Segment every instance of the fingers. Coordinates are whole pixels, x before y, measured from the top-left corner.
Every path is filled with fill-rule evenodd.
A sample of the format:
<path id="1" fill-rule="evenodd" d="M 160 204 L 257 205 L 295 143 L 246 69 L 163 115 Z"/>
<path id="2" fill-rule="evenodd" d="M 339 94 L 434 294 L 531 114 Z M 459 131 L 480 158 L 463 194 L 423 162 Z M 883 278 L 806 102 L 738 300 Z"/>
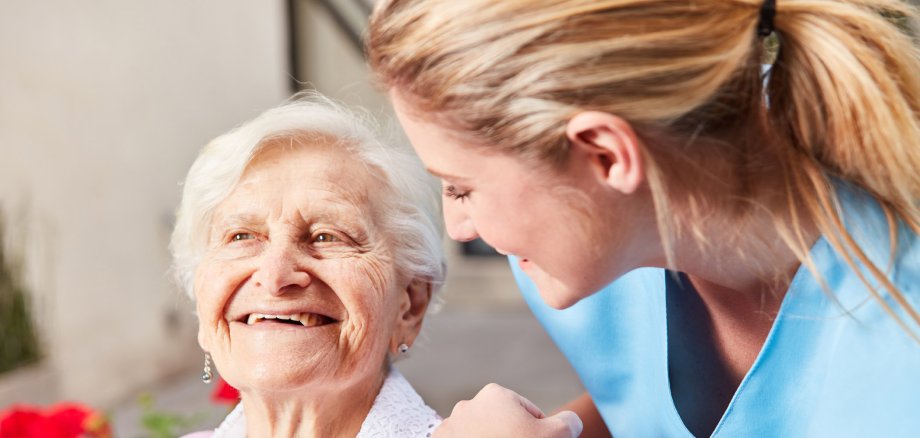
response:
<path id="1" fill-rule="evenodd" d="M 540 419 L 545 418 L 545 413 L 538 407 L 529 400 L 512 391 L 513 395 L 515 396 L 522 407 L 524 407 L 527 412 L 535 418 Z"/>
<path id="2" fill-rule="evenodd" d="M 494 383 L 490 383 L 481 390 L 474 399 L 479 398 L 491 399 L 494 398 L 508 398 L 515 401 L 526 410 L 526 412 L 535 418 L 540 419 L 545 418 L 545 413 L 538 407 L 529 400 L 513 391 Z"/>
<path id="3" fill-rule="evenodd" d="M 583 425 L 578 416 L 572 411 L 563 411 L 549 417 L 533 403 L 513 391 L 495 384 L 488 384 L 472 400 L 457 402 L 450 417 L 436 429 L 435 436 L 439 438 L 448 437 L 494 437 L 523 436 L 545 438 L 576 438 L 582 433 Z"/>
<path id="4" fill-rule="evenodd" d="M 583 424 L 580 418 L 572 411 L 562 411 L 546 419 L 545 421 L 557 421 L 563 425 L 570 433 L 572 438 L 576 438 L 583 432 Z"/>

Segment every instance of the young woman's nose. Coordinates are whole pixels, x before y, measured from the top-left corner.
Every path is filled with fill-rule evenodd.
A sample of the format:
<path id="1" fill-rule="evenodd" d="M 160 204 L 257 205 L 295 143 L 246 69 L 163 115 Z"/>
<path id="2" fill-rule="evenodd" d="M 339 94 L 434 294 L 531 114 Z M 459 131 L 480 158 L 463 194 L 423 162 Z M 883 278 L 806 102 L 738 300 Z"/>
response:
<path id="1" fill-rule="evenodd" d="M 302 264 L 298 262 L 298 258 L 296 250 L 296 245 L 284 243 L 271 245 L 263 255 L 259 267 L 252 277 L 255 282 L 256 287 L 264 289 L 274 295 L 280 295 L 293 288 L 302 289 L 310 285 L 312 279 L 310 274 Z"/>
<path id="2" fill-rule="evenodd" d="M 446 229 L 448 234 L 451 239 L 461 242 L 471 241 L 479 237 L 473 220 L 465 213 L 461 207 L 453 205 L 449 202 L 445 202 L 443 208 Z"/>

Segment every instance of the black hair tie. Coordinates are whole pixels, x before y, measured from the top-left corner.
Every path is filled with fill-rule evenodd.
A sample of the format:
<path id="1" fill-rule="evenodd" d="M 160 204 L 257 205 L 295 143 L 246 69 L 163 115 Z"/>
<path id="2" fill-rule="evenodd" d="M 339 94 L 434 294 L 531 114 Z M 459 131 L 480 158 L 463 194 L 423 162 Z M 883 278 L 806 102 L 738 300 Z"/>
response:
<path id="1" fill-rule="evenodd" d="M 774 19 L 776 12 L 776 0 L 765 0 L 760 9 L 760 16 L 757 29 L 758 34 L 760 37 L 764 37 L 768 36 L 774 32 Z"/>

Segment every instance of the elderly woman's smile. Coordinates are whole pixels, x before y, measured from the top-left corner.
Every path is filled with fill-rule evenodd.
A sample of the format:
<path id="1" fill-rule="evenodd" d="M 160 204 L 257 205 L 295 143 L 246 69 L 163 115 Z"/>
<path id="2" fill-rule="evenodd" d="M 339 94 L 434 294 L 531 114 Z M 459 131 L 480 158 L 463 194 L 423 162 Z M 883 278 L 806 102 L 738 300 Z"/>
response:
<path id="1" fill-rule="evenodd" d="M 296 312 L 298 313 L 278 314 L 251 313 L 242 320 L 236 322 L 245 322 L 245 324 L 251 326 L 260 322 L 260 327 L 264 327 L 268 326 L 271 330 L 277 327 L 272 327 L 273 323 L 280 323 L 308 328 L 316 327 L 327 324 L 331 322 L 337 322 L 329 317 L 315 312 Z"/>

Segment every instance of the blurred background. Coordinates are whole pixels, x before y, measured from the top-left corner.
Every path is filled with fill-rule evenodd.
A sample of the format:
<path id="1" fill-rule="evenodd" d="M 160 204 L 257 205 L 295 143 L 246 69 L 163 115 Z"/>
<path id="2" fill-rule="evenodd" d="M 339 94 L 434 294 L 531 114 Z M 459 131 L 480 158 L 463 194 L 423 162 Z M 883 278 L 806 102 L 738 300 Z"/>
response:
<path id="1" fill-rule="evenodd" d="M 19 2 L 0 0 L 0 265 L 0 412 L 16 403 L 48 404 L 69 399 L 108 412 L 118 437 L 147 436 L 141 425 L 153 408 L 163 414 L 196 414 L 184 431 L 214 427 L 228 410 L 209 401 L 210 388 L 200 382 L 203 354 L 197 344 L 193 304 L 174 287 L 167 272 L 170 260 L 167 245 L 184 175 L 204 143 L 304 88 L 313 88 L 348 104 L 364 107 L 381 118 L 391 118 L 387 101 L 371 86 L 359 43 L 370 8 L 371 0 L 165 0 L 154 2 L 111 0 Z M 472 397 L 486 382 L 508 385 L 549 411 L 582 392 L 579 381 L 527 310 L 514 285 L 505 258 L 489 255 L 489 248 L 448 243 L 450 270 L 443 311 L 426 319 L 426 337 L 399 366 L 433 408 L 446 416 L 456 401 Z M 138 397 L 148 395 L 145 409 Z"/>
<path id="2" fill-rule="evenodd" d="M 16 403 L 50 404 L 68 399 L 108 412 L 118 437 L 148 436 L 141 423 L 175 413 L 193 416 L 183 431 L 215 427 L 228 409 L 208 401 L 211 388 L 201 383 L 203 355 L 195 340 L 197 324 L 191 302 L 174 287 L 167 272 L 170 259 L 167 246 L 183 177 L 201 146 L 213 138 L 302 89 L 313 88 L 343 102 L 364 107 L 385 120 L 391 117 L 387 101 L 371 86 L 359 43 L 372 0 L 203 0 L 193 1 L 55 0 L 23 1 L 0 0 L 0 253 L 0 412 Z M 399 366 L 433 408 L 446 416 L 456 401 L 472 397 L 485 383 L 498 382 L 525 395 L 548 411 L 581 393 L 580 382 L 530 314 L 514 286 L 505 259 L 480 246 L 447 243 L 450 268 L 443 311 L 426 319 L 426 337 Z M 151 420 L 151 408 L 162 415 Z"/>

